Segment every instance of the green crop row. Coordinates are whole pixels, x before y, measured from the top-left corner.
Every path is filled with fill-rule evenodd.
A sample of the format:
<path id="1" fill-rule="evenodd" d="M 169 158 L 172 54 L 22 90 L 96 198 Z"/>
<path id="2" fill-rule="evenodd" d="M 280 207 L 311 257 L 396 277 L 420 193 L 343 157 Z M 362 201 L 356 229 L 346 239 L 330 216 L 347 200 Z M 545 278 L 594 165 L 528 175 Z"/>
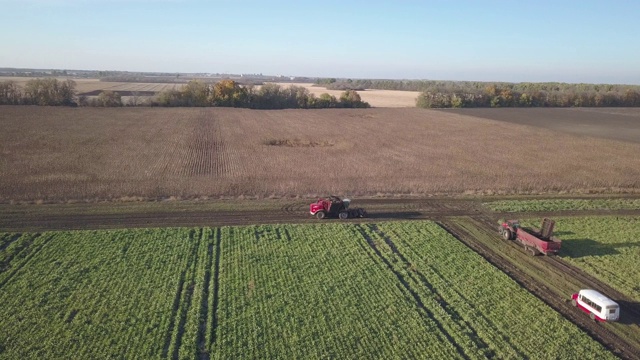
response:
<path id="1" fill-rule="evenodd" d="M 198 241 L 197 230 L 182 229 L 153 230 L 91 231 L 47 233 L 37 238 L 29 247 L 31 253 L 23 258 L 14 258 L 0 276 L 0 338 L 1 358 L 106 358 L 110 357 L 131 358 L 161 357 L 167 347 L 171 326 L 174 322 L 176 290 L 183 285 L 181 275 L 187 269 Z"/>
<path id="2" fill-rule="evenodd" d="M 493 211 L 500 212 L 522 212 L 545 211 L 560 211 L 583 210 L 633 210 L 640 209 L 640 199 L 554 199 L 550 200 L 509 200 L 489 202 L 483 204 Z"/>
<path id="3" fill-rule="evenodd" d="M 0 234 L 0 259 L 5 265 L 0 274 L 0 358 L 207 358 L 218 359 L 241 358 L 523 358 L 609 358 L 611 353 L 434 223 L 425 221 L 370 224 L 272 225 L 216 228 L 54 232 L 39 234 Z"/>
<path id="4" fill-rule="evenodd" d="M 276 227 L 268 226 L 240 228 L 224 228 L 221 255 L 220 280 L 219 336 L 214 345 L 214 358 L 368 358 L 372 356 L 379 358 L 425 358 L 437 354 L 449 358 L 457 358 L 457 350 L 438 329 L 436 322 L 416 311 L 416 304 L 400 286 L 398 279 L 373 252 L 351 225 L 328 224 L 321 226 L 285 225 Z"/>
<path id="5" fill-rule="evenodd" d="M 402 256 L 404 264 L 410 264 L 412 272 L 417 274 L 428 283 L 429 292 L 435 295 L 448 315 L 447 321 L 456 322 L 461 334 L 468 336 L 469 351 L 479 352 L 480 357 L 515 358 L 571 358 L 578 353 L 603 354 L 602 348 L 560 315 L 536 298 L 507 276 L 439 227 L 412 222 L 404 223 L 391 222 L 380 224 L 378 234 L 388 239 Z M 467 357 L 475 357 L 470 352 Z"/>
<path id="6" fill-rule="evenodd" d="M 640 218 L 629 216 L 609 216 L 605 217 L 580 217 L 556 218 L 555 235 L 562 240 L 562 248 L 560 255 L 564 260 L 580 268 L 636 300 L 640 302 Z M 528 220 L 524 224 L 528 226 L 538 226 L 540 219 L 536 220 Z"/>

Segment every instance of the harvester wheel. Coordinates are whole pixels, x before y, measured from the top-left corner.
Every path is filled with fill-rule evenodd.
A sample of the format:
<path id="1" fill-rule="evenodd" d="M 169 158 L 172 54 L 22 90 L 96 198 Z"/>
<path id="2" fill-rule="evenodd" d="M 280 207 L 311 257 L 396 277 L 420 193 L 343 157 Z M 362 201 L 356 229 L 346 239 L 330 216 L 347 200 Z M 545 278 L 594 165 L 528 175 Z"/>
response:
<path id="1" fill-rule="evenodd" d="M 511 240 L 511 230 L 509 229 L 504 229 L 503 232 L 503 236 L 505 240 Z"/>
<path id="2" fill-rule="evenodd" d="M 577 305 L 577 301 L 574 299 L 572 299 L 571 302 L 572 306 L 576 307 Z"/>
<path id="3" fill-rule="evenodd" d="M 349 213 L 347 211 L 343 211 L 339 213 L 339 218 L 342 220 L 344 220 L 348 218 L 349 217 Z"/>
<path id="4" fill-rule="evenodd" d="M 326 215 L 324 211 L 318 211 L 315 215 L 317 219 L 324 219 Z"/>

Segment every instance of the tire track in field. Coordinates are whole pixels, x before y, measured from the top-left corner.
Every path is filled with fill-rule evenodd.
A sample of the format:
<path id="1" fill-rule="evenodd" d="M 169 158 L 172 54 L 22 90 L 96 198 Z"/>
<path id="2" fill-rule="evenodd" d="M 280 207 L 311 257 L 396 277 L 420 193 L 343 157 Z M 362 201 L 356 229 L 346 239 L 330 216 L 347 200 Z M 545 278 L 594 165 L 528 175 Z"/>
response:
<path id="1" fill-rule="evenodd" d="M 29 239 L 25 244 L 17 245 L 22 248 L 16 253 L 10 256 L 7 256 L 4 260 L 0 261 L 0 273 L 4 272 L 8 267 L 13 258 L 21 253 L 27 249 L 32 244 L 34 239 Z M 0 253 L 7 248 L 13 243 L 20 239 L 23 235 L 22 233 L 12 234 L 9 239 L 0 245 Z M 35 237 L 40 236 L 40 233 L 36 233 Z"/>
<path id="2" fill-rule="evenodd" d="M 574 265 L 564 261 L 560 258 L 554 257 L 541 257 L 542 261 L 549 263 L 556 268 L 560 269 L 566 273 L 571 273 L 574 278 L 594 289 L 606 294 L 610 297 L 616 299 L 617 302 L 621 303 L 621 313 L 624 313 L 625 322 L 640 324 L 640 304 L 637 304 L 633 299 L 596 278 L 589 275 L 583 270 L 576 267 Z"/>
<path id="3" fill-rule="evenodd" d="M 572 275 L 553 271 L 539 272 L 544 270 L 541 264 L 529 261 L 532 257 L 523 252 L 509 252 L 510 255 L 519 259 L 506 258 L 504 254 L 496 252 L 462 226 L 453 221 L 448 220 L 435 222 L 449 233 L 508 276 L 521 286 L 582 330 L 617 356 L 626 359 L 640 359 L 639 355 L 634 346 L 607 328 L 591 320 L 581 312 L 577 312 L 573 306 L 568 302 L 566 297 L 558 296 L 557 291 L 551 288 L 557 279 Z M 522 266 L 535 269 L 531 274 L 522 270 Z M 477 220 L 488 226 L 487 222 L 492 223 L 490 219 Z M 483 229 L 488 233 L 493 233 L 491 226 Z"/>
<path id="4" fill-rule="evenodd" d="M 18 233 L 14 234 L 6 241 L 1 244 L 0 245 L 0 251 L 2 251 L 12 244 L 14 242 L 19 239 L 22 235 L 22 233 Z"/>
<path id="5" fill-rule="evenodd" d="M 216 229 L 215 251 L 214 268 L 213 281 L 212 302 L 210 317 L 211 325 L 209 326 L 210 332 L 209 338 L 210 340 L 208 345 L 210 351 L 213 350 L 214 343 L 215 345 L 218 328 L 218 319 L 219 297 L 219 279 L 220 265 L 222 232 L 220 228 Z"/>
<path id="6" fill-rule="evenodd" d="M 197 117 L 192 124 L 190 132 L 190 136 L 186 139 L 186 144 L 181 155 L 181 168 L 177 174 L 181 176 L 221 176 L 227 173 L 226 146 L 222 137 L 218 121 L 205 109 L 201 109 Z"/>
<path id="7" fill-rule="evenodd" d="M 189 241 L 193 241 L 192 248 L 185 267 L 181 273 L 177 291 L 174 300 L 170 322 L 166 337 L 162 355 L 163 359 L 168 357 L 177 358 L 180 343 L 186 319 L 186 313 L 190 304 L 191 296 L 193 292 L 193 284 L 189 285 L 185 293 L 185 285 L 188 279 L 187 278 L 189 271 L 195 272 L 195 263 L 197 260 L 197 252 L 199 241 L 194 241 L 194 231 L 189 234 Z M 193 275 L 190 280 L 193 281 Z M 174 345 L 173 349 L 170 348 Z M 182 305 L 186 302 L 186 305 Z M 171 355 L 169 353 L 171 349 Z"/>
<path id="8" fill-rule="evenodd" d="M 441 323 L 436 320 L 433 312 L 428 309 L 424 304 L 420 296 L 411 286 L 402 274 L 395 269 L 391 263 L 381 252 L 377 247 L 373 239 L 369 236 L 364 228 L 362 224 L 357 224 L 356 228 L 377 256 L 396 277 L 405 290 L 413 299 L 423 320 L 431 319 L 439 331 L 445 338 L 455 349 L 460 356 L 465 359 L 469 359 L 464 350 L 458 344 L 452 335 L 448 333 Z"/>
<path id="9" fill-rule="evenodd" d="M 26 247 L 12 257 L 5 263 L 0 265 L 8 265 L 15 256 L 21 254 L 25 251 L 30 251 L 26 257 L 23 260 L 17 267 L 6 272 L 0 272 L 0 276 L 7 274 L 4 279 L 0 278 L 0 289 L 6 284 L 24 267 L 31 261 L 33 257 L 37 255 L 50 241 L 53 238 L 54 234 L 49 234 L 48 237 L 44 238 L 43 242 L 32 251 L 29 249 L 33 248 L 31 246 L 36 240 L 43 235 L 38 232 L 31 241 L 29 241 Z M 1 267 L 0 270 L 4 270 Z"/>
<path id="10" fill-rule="evenodd" d="M 477 330 L 458 313 L 453 306 L 451 306 L 431 283 L 424 274 L 417 269 L 412 269 L 412 273 L 419 279 L 413 279 L 417 282 L 427 288 L 428 291 L 433 294 L 437 302 L 454 323 L 458 324 L 458 326 L 465 327 L 473 331 L 474 336 L 470 338 L 476 348 L 489 351 L 492 353 L 485 354 L 490 357 L 495 356 L 490 349 L 489 345 L 483 341 L 484 340 L 477 335 Z M 376 224 L 368 224 L 369 229 L 383 239 L 392 252 L 399 258 L 405 268 L 411 268 L 412 264 L 399 250 L 395 244 L 388 235 L 381 230 L 379 228 Z M 519 354 L 520 356 L 524 356 L 524 354 Z"/>
<path id="11" fill-rule="evenodd" d="M 556 273 L 562 276 L 570 274 L 571 278 L 575 279 L 590 288 L 598 290 L 602 293 L 609 294 L 609 296 L 624 303 L 621 308 L 627 316 L 625 316 L 629 322 L 640 324 L 640 304 L 638 304 L 629 296 L 615 289 L 608 284 L 598 279 L 572 264 L 565 261 L 560 257 L 552 256 L 536 256 L 532 266 L 541 267 L 543 262 L 549 265 L 548 269 L 552 269 Z M 477 219 L 478 223 L 482 224 L 487 232 L 489 232 L 496 227 L 496 223 L 489 218 L 482 217 Z M 512 242 L 508 242 L 513 247 L 521 248 L 521 246 Z M 524 218 L 519 215 L 518 218 Z M 538 217 L 546 217 L 544 216 L 535 216 Z"/>
<path id="12" fill-rule="evenodd" d="M 231 163 L 224 138 L 222 135 L 222 130 L 219 121 L 215 121 L 214 125 L 215 143 L 214 141 L 215 169 L 215 173 L 218 177 L 228 175 L 231 171 L 230 167 Z"/>
<path id="13" fill-rule="evenodd" d="M 180 304 L 183 304 L 181 313 L 179 319 L 180 319 L 173 352 L 173 359 L 179 359 L 180 349 L 182 344 L 182 340 L 185 330 L 185 326 L 188 316 L 190 308 L 194 306 L 193 301 L 193 295 L 195 288 L 197 269 L 200 259 L 198 250 L 202 239 L 203 229 L 199 229 L 200 233 L 195 242 L 194 240 L 194 248 L 192 256 L 192 263 L 189 269 L 191 273 L 190 279 L 184 299 Z M 190 235 L 190 239 L 194 239 L 195 232 Z"/>
<path id="14" fill-rule="evenodd" d="M 209 295 L 210 293 L 209 288 L 211 281 L 211 270 L 213 262 L 213 253 L 214 245 L 211 241 L 213 237 L 213 233 L 209 234 L 206 259 L 206 266 L 202 297 L 200 314 L 201 314 L 197 341 L 198 357 L 201 360 L 209 360 L 210 356 L 207 350 L 207 330 L 209 319 Z"/>

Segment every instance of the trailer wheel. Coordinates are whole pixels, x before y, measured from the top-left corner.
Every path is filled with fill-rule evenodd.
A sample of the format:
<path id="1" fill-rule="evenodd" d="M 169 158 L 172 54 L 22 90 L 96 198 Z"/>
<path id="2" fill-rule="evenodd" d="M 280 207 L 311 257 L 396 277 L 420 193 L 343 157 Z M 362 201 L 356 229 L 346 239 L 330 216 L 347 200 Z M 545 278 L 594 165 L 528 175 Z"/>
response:
<path id="1" fill-rule="evenodd" d="M 511 240 L 511 235 L 512 237 L 511 230 L 509 229 L 504 229 L 503 232 L 503 236 L 505 240 Z"/>
<path id="2" fill-rule="evenodd" d="M 527 247 L 527 251 L 531 254 L 529 255 L 536 256 L 536 250 L 532 247 Z"/>
<path id="3" fill-rule="evenodd" d="M 315 215 L 317 219 L 324 219 L 326 215 L 324 211 L 318 211 Z"/>
<path id="4" fill-rule="evenodd" d="M 349 217 L 349 213 L 346 211 L 344 211 L 339 213 L 339 218 L 342 220 L 344 220 L 348 218 Z"/>
<path id="5" fill-rule="evenodd" d="M 576 307 L 577 305 L 577 301 L 574 299 L 572 299 L 571 302 L 572 306 Z"/>

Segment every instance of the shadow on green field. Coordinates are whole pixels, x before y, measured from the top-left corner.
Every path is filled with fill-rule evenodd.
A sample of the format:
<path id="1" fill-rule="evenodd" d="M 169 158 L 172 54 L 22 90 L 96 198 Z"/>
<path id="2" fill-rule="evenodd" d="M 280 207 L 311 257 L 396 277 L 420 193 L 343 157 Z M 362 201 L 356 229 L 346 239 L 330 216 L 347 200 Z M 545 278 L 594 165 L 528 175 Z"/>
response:
<path id="1" fill-rule="evenodd" d="M 562 242 L 561 256 L 564 257 L 578 258 L 590 256 L 599 256 L 620 254 L 619 249 L 627 248 L 640 247 L 640 242 L 602 243 L 588 238 L 586 239 L 563 239 Z"/>
<path id="2" fill-rule="evenodd" d="M 579 258 L 584 257 L 597 256 L 614 255 L 619 254 L 619 252 L 616 245 L 630 245 L 628 244 L 604 244 L 591 239 L 569 239 L 567 240 L 563 239 L 561 251 L 560 253 L 561 257 Z"/>
<path id="3" fill-rule="evenodd" d="M 637 325 L 639 320 L 636 315 L 640 313 L 640 302 L 612 299 L 619 304 L 620 308 L 620 317 L 618 321 L 619 323 L 627 325 Z"/>
<path id="4" fill-rule="evenodd" d="M 575 233 L 570 231 L 555 231 L 554 230 L 553 235 L 562 239 L 563 236 L 570 235 L 575 235 Z"/>

